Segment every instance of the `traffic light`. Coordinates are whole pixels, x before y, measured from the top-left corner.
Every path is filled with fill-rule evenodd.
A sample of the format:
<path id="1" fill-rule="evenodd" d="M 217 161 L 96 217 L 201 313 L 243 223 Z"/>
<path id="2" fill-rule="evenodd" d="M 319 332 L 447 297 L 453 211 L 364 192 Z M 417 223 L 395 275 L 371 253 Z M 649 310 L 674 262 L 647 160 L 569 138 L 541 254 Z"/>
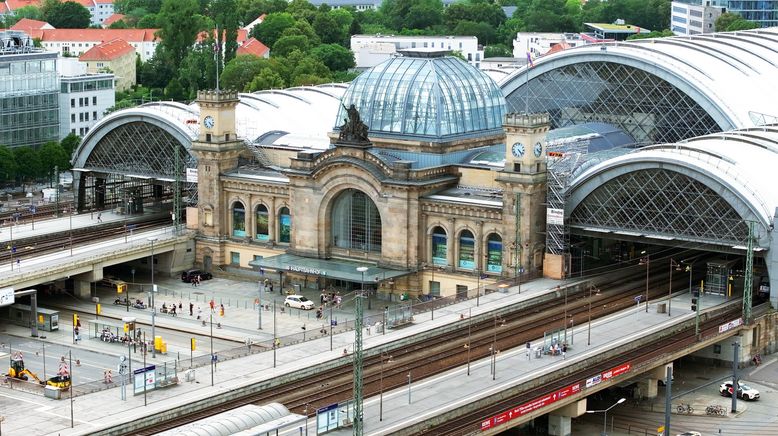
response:
<path id="1" fill-rule="evenodd" d="M 693 311 L 697 311 L 699 292 L 698 290 L 693 290 L 692 294 L 691 305 L 691 310 Z"/>

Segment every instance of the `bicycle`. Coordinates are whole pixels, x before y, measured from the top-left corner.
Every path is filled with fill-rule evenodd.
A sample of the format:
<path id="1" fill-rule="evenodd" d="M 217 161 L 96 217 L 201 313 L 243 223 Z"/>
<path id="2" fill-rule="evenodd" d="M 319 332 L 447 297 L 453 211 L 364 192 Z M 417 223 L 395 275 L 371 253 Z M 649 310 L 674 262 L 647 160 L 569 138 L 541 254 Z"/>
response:
<path id="1" fill-rule="evenodd" d="M 709 415 L 716 415 L 721 416 L 725 415 L 726 411 L 724 407 L 720 405 L 711 405 L 706 407 L 706 414 Z"/>
<path id="2" fill-rule="evenodd" d="M 685 414 L 689 415 L 693 414 L 694 410 L 690 404 L 679 404 L 677 407 L 677 413 L 681 414 Z"/>

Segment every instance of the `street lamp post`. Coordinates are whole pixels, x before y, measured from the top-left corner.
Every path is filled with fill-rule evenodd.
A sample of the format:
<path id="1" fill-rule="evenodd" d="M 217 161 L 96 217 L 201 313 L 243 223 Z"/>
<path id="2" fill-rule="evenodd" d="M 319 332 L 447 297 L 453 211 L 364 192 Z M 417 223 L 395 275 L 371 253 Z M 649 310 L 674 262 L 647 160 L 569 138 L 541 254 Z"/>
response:
<path id="1" fill-rule="evenodd" d="M 263 286 L 261 280 L 259 280 L 258 283 L 258 291 L 259 295 L 258 304 L 258 329 L 261 330 L 262 328 L 262 290 Z"/>
<path id="2" fill-rule="evenodd" d="M 588 307 L 588 334 L 587 345 L 591 345 L 591 304 L 593 285 L 590 284 L 589 288 Z M 597 295 L 599 294 L 599 290 L 597 290 Z"/>
<path id="3" fill-rule="evenodd" d="M 478 277 L 477 278 L 477 308 L 480 304 L 480 283 L 481 271 L 479 267 L 477 270 Z"/>
<path id="4" fill-rule="evenodd" d="M 648 313 L 649 307 L 649 282 L 650 260 L 650 254 L 646 249 L 640 253 L 646 256 L 640 260 L 640 264 L 646 266 L 646 313 Z"/>
<path id="5" fill-rule="evenodd" d="M 681 267 L 681 263 L 677 262 L 671 258 L 670 261 L 670 277 L 668 295 L 668 316 L 671 316 L 671 311 L 672 289 L 672 281 L 673 271 L 674 267 L 677 271 L 682 271 Z"/>
<path id="6" fill-rule="evenodd" d="M 357 271 L 361 273 L 361 284 L 360 282 L 361 287 L 360 289 L 363 296 L 364 296 L 365 292 L 364 285 L 364 275 L 365 273 L 368 269 L 368 267 L 362 266 L 360 267 L 356 267 Z M 370 309 L 370 299 L 368 294 L 368 309 Z"/>
<path id="7" fill-rule="evenodd" d="M 151 271 L 151 280 L 152 288 L 151 292 L 152 296 L 152 339 L 153 343 L 152 348 L 152 358 L 156 358 L 155 335 L 155 316 L 156 312 L 155 301 L 155 295 L 157 287 L 156 287 L 154 279 L 154 243 L 158 239 L 155 237 L 148 237 L 147 239 L 151 244 L 151 261 L 150 265 Z"/>
<path id="8" fill-rule="evenodd" d="M 380 388 L 379 393 L 380 391 L 379 414 L 379 421 L 382 421 L 383 403 L 383 373 L 384 357 L 384 353 L 382 350 L 381 354 L 380 371 Z M 392 357 L 393 356 L 389 355 L 386 363 L 392 363 Z"/>
<path id="9" fill-rule="evenodd" d="M 213 311 L 211 311 L 210 318 L 210 343 L 211 365 L 211 385 L 214 386 L 214 375 L 215 363 L 213 347 Z"/>
<path id="10" fill-rule="evenodd" d="M 465 348 L 466 346 L 467 352 L 467 374 L 469 377 L 470 373 L 470 360 L 471 338 L 471 308 L 469 308 L 468 319 L 468 338 Z"/>
<path id="11" fill-rule="evenodd" d="M 600 412 L 604 413 L 604 425 L 603 429 L 602 436 L 607 436 L 607 412 L 616 406 L 626 401 L 626 399 L 625 398 L 621 398 L 615 403 L 609 407 L 605 409 L 601 410 L 587 410 L 586 413 L 600 413 Z"/>

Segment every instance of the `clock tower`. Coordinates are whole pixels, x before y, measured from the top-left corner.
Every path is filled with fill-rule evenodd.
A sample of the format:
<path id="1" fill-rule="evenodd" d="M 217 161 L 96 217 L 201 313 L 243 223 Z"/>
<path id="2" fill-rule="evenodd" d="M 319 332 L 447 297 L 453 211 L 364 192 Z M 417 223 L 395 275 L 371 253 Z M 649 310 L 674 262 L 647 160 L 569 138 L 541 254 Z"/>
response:
<path id="1" fill-rule="evenodd" d="M 223 195 L 223 188 L 220 176 L 227 171 L 236 168 L 238 164 L 238 158 L 245 149 L 243 141 L 238 139 L 236 132 L 235 111 L 239 101 L 236 91 L 212 90 L 198 91 L 197 101 L 200 109 L 200 128 L 197 140 L 192 142 L 192 151 L 198 160 L 197 167 L 198 192 L 197 225 L 198 234 L 197 255 L 198 262 L 202 261 L 207 270 L 209 262 L 224 263 L 222 245 L 229 232 L 227 228 L 228 222 L 227 218 L 228 206 Z M 204 250 L 210 254 L 204 259 Z"/>
<path id="2" fill-rule="evenodd" d="M 503 127 L 506 134 L 505 166 L 495 179 L 503 186 L 503 220 L 506 224 L 505 246 L 510 249 L 509 260 L 512 275 L 518 275 L 525 271 L 536 270 L 542 266 L 544 246 L 546 183 L 546 135 L 550 126 L 550 116 L 545 113 L 526 114 L 522 113 L 512 113 L 506 115 Z"/>

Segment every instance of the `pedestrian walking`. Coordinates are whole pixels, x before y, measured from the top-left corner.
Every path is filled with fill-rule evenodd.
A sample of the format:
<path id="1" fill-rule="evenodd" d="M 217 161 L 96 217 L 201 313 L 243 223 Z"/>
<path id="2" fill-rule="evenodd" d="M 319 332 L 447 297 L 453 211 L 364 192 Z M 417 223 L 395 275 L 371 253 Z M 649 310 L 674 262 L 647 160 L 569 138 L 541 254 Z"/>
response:
<path id="1" fill-rule="evenodd" d="M 531 359 L 531 351 L 532 350 L 528 349 L 526 351 L 527 360 L 530 361 Z"/>
<path id="2" fill-rule="evenodd" d="M 190 301 L 189 306 L 190 317 L 193 316 L 193 308 L 194 306 L 192 302 L 191 303 Z"/>
<path id="3" fill-rule="evenodd" d="M 274 341 L 274 345 L 277 349 L 278 348 L 281 346 L 281 340 L 278 338 L 277 337 Z"/>
<path id="4" fill-rule="evenodd" d="M 101 214 L 102 213 L 98 213 L 97 218 L 98 223 L 102 223 Z"/>
<path id="5" fill-rule="evenodd" d="M 197 314 L 197 318 L 195 319 L 200 320 L 202 315 L 202 311 L 200 307 L 198 306 Z"/>
<path id="6" fill-rule="evenodd" d="M 220 304 L 220 306 L 219 315 L 223 317 L 225 314 L 225 308 L 223 304 Z"/>
<path id="7" fill-rule="evenodd" d="M 320 304 L 323 305 L 325 301 L 326 297 L 324 292 L 323 291 L 320 295 Z"/>
<path id="8" fill-rule="evenodd" d="M 212 298 L 209 303 L 210 309 L 213 314 L 215 311 L 215 302 Z"/>

